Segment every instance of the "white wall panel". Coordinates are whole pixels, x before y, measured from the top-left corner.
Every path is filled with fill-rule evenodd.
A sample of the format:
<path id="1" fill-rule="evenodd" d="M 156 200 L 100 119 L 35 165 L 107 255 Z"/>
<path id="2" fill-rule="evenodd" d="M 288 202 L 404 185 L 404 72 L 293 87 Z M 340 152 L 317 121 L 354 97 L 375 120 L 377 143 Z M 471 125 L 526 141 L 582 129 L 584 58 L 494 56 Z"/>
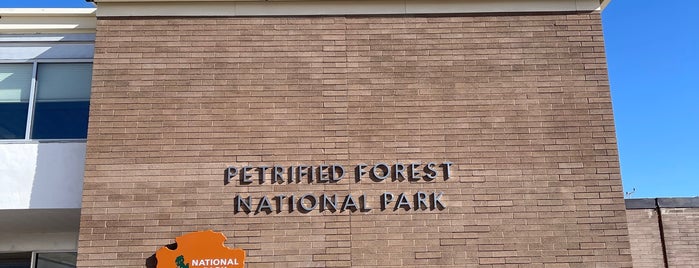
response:
<path id="1" fill-rule="evenodd" d="M 0 209 L 55 208 L 79 208 L 81 204 L 82 187 L 85 159 L 85 142 L 62 142 L 60 143 L 32 143 L 0 144 L 0 186 L 0 197 Z"/>

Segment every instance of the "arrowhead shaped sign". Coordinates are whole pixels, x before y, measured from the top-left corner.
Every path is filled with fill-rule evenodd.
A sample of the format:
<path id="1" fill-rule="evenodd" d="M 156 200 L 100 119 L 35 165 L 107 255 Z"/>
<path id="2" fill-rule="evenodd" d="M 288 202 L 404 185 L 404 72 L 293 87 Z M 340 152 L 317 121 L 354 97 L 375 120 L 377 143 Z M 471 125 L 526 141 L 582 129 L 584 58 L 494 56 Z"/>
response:
<path id="1" fill-rule="evenodd" d="M 226 238 L 222 233 L 209 231 L 204 231 L 189 233 L 176 238 L 177 249 L 171 249 L 167 247 L 162 247 L 156 252 L 157 268 L 240 268 L 244 267 L 245 253 L 243 249 L 231 249 L 224 245 Z"/>

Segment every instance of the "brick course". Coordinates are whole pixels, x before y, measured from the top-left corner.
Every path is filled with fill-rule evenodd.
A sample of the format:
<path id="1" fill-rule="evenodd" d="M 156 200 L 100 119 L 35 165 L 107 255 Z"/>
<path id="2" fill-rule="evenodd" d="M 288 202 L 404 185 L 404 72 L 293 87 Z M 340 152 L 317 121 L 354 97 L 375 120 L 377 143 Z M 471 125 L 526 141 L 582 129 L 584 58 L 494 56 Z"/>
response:
<path id="1" fill-rule="evenodd" d="M 668 259 L 669 267 L 699 267 L 699 208 L 661 208 Z"/>
<path id="2" fill-rule="evenodd" d="M 633 267 L 640 268 L 647 267 L 651 268 L 664 267 L 662 246 L 657 212 L 653 209 L 631 209 L 627 211 L 629 237 L 631 246 L 631 251 L 633 258 Z"/>
<path id="3" fill-rule="evenodd" d="M 353 16 L 234 18 L 100 18 L 98 22 L 78 262 L 78 267 L 142 267 L 146 258 L 184 232 L 212 229 L 228 235 L 227 245 L 246 249 L 249 267 L 423 266 L 456 267 L 630 267 L 631 261 L 603 42 L 599 14 L 549 15 L 502 15 L 478 16 Z M 237 181 L 223 186 L 222 175 L 226 166 L 290 165 L 404 163 L 453 161 L 453 177 L 448 181 L 359 183 L 346 179 L 336 184 L 240 185 Z M 444 191 L 445 210 L 345 212 L 273 213 L 267 216 L 232 212 L 234 195 L 331 194 L 375 197 L 384 192 Z"/>

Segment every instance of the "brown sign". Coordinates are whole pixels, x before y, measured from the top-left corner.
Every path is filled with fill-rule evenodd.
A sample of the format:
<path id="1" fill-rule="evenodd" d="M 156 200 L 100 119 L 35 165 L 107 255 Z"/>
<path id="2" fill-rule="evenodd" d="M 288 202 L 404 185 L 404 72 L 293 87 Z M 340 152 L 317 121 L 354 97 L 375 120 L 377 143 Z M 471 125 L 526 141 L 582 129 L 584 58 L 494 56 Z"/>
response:
<path id="1" fill-rule="evenodd" d="M 209 231 L 204 231 L 189 233 L 176 238 L 176 249 L 172 249 L 167 247 L 162 247 L 156 252 L 157 268 L 240 268 L 244 267 L 245 253 L 242 249 L 231 249 L 224 245 L 226 238 L 222 233 Z"/>

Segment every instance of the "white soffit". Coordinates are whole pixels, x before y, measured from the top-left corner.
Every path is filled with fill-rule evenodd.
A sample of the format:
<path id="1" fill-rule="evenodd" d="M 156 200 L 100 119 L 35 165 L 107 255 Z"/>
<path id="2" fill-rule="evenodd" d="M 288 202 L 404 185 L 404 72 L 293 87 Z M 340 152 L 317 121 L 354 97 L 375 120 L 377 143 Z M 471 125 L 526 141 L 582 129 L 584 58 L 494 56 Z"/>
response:
<path id="1" fill-rule="evenodd" d="M 435 14 L 458 13 L 504 13 L 527 12 L 586 12 L 599 10 L 601 6 L 601 0 L 431 0 L 381 0 L 369 1 L 317 0 L 313 1 L 303 0 L 272 1 L 250 0 L 209 0 L 205 1 L 183 0 L 95 0 L 98 7 L 96 15 L 100 17 L 121 16 L 283 16 L 306 15 L 351 15 L 394 14 Z"/>
<path id="2" fill-rule="evenodd" d="M 0 8 L 0 34 L 15 33 L 94 33 L 96 25 L 96 8 Z"/>

